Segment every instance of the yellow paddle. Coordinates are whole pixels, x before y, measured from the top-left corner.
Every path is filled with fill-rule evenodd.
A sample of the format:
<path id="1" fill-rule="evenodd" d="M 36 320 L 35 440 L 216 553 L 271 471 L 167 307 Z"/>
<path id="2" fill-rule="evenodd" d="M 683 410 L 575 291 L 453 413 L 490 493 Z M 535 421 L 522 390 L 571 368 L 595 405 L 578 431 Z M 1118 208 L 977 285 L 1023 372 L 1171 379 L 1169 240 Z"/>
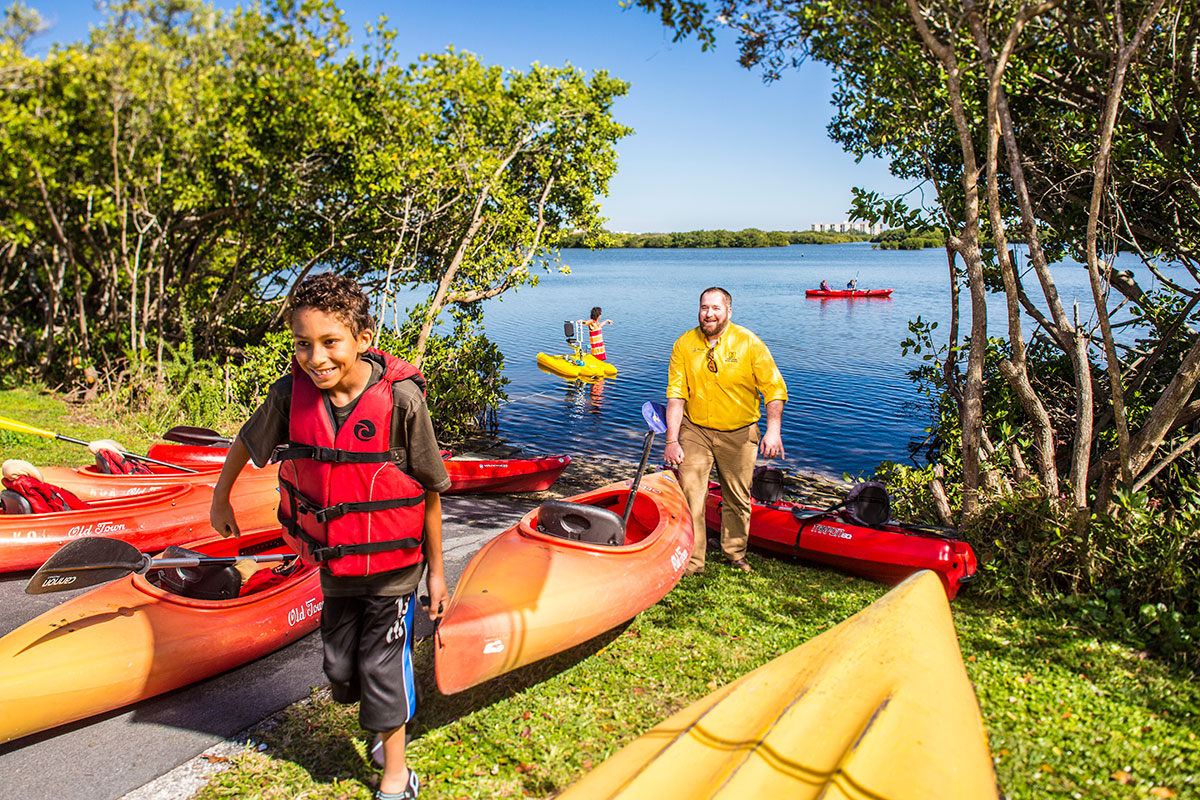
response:
<path id="1" fill-rule="evenodd" d="M 4 417 L 0 417 L 0 428 L 23 434 L 35 435 L 81 445 L 88 446 L 89 442 L 27 425 Z M 198 470 L 151 458 L 147 456 L 136 454 L 121 450 L 119 454 L 135 459 L 168 467 L 188 473 L 196 473 Z"/>

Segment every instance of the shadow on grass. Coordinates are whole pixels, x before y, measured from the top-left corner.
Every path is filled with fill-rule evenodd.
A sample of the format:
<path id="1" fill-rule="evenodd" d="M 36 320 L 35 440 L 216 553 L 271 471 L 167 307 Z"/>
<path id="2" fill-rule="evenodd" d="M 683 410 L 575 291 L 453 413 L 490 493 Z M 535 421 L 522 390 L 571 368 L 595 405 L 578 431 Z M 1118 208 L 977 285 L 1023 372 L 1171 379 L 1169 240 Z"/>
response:
<path id="1" fill-rule="evenodd" d="M 512 697 L 573 667 L 615 641 L 631 625 L 629 620 L 589 640 L 562 652 L 495 678 L 467 690 L 450 695 L 444 695 L 437 689 L 434 672 L 434 640 L 427 639 L 418 645 L 414 653 L 414 667 L 419 685 L 423 691 L 419 696 L 417 713 L 413 722 L 412 733 L 415 738 L 425 731 L 441 727 L 481 709 Z"/>

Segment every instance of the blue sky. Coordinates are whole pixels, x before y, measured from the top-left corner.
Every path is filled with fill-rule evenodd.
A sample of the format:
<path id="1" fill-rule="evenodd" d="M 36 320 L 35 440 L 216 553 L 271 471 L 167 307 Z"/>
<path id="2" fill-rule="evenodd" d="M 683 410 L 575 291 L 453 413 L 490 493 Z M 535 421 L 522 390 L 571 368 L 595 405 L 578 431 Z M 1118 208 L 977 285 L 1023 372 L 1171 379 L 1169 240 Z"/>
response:
<path id="1" fill-rule="evenodd" d="M 569 63 L 588 72 L 602 68 L 632 84 L 628 95 L 615 105 L 615 117 L 637 131 L 619 144 L 619 170 L 601 204 L 611 230 L 643 232 L 725 228 L 808 229 L 811 223 L 844 221 L 854 185 L 893 195 L 907 188 L 878 161 L 858 163 L 827 138 L 825 128 L 833 112 L 829 102 L 832 84 L 824 66 L 813 62 L 770 85 L 736 64 L 736 43 L 732 37 L 721 38 L 715 51 L 702 52 L 694 40 L 675 43 L 656 17 L 637 10 L 624 10 L 613 0 L 341 0 L 340 4 L 357 38 L 366 24 L 384 13 L 399 33 L 398 50 L 412 58 L 451 46 L 478 54 L 486 62 L 522 70 L 535 61 L 549 65 Z M 85 40 L 88 26 L 102 19 L 89 0 L 24 0 L 53 24 L 48 34 L 35 42 L 31 51 L 45 53 L 52 43 Z M 228 8 L 236 3 L 219 0 L 217 6 Z"/>

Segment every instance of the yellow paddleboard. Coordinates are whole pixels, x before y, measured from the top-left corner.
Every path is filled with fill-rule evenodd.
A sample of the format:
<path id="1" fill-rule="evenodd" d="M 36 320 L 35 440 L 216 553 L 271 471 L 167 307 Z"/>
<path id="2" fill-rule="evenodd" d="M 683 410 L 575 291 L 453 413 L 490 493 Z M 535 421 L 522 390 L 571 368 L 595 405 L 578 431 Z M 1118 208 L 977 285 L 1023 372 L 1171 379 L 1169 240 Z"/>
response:
<path id="1" fill-rule="evenodd" d="M 559 796 L 559 800 L 698 798 L 788 798 L 792 800 L 996 800 L 999 794 L 977 701 L 965 671 L 944 589 L 935 574 L 926 570 L 906 580 L 874 604 L 828 631 L 679 712 L 626 747 Z"/>

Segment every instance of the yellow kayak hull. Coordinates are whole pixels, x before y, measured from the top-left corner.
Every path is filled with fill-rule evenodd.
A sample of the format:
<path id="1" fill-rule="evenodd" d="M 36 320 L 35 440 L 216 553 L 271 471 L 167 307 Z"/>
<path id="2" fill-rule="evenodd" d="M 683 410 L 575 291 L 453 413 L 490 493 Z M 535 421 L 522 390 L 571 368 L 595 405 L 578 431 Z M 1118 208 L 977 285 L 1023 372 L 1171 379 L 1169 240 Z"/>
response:
<path id="1" fill-rule="evenodd" d="M 997 799 L 998 790 L 978 704 L 964 668 L 944 588 L 934 573 L 925 571 L 912 576 L 874 604 L 839 625 L 686 708 L 637 739 L 559 796 L 559 800 L 633 799 L 786 797 L 792 800 L 929 800 Z"/>
<path id="2" fill-rule="evenodd" d="M 572 355 L 552 355 L 539 352 L 537 356 L 537 363 L 544 369 L 558 375 L 569 378 L 582 377 L 611 377 L 617 375 L 617 368 L 589 354 L 583 354 L 578 358 Z"/>
<path id="3" fill-rule="evenodd" d="M 599 377 L 612 377 L 616 375 L 618 371 L 616 367 L 606 361 L 599 359 L 589 353 L 583 355 L 584 368 L 589 370 L 589 374 Z"/>

